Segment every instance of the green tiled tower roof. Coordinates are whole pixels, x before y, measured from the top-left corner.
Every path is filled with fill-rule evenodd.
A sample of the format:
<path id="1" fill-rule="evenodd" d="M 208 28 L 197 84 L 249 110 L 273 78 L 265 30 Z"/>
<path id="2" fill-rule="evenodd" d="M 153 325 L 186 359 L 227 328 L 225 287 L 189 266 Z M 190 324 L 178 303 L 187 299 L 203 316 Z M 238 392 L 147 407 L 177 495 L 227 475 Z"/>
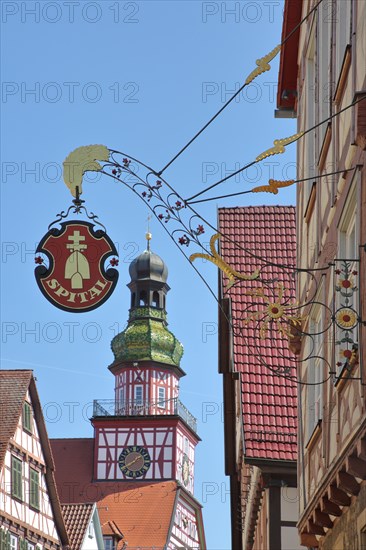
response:
<path id="1" fill-rule="evenodd" d="M 183 346 L 179 341 L 161 320 L 148 317 L 146 318 L 137 318 L 130 320 L 126 329 L 122 332 L 114 337 L 112 341 L 112 348 L 116 361 L 155 361 L 175 366 L 179 366 L 180 361 L 183 354 Z M 147 311 L 152 308 L 139 308 Z"/>
<path id="2" fill-rule="evenodd" d="M 165 300 L 169 287 L 166 282 L 168 274 L 167 266 L 159 256 L 151 252 L 149 247 L 132 262 L 129 269 L 131 278 L 129 285 L 131 292 L 131 306 L 128 324 L 127 328 L 113 338 L 111 345 L 116 361 L 121 362 L 131 362 L 154 361 L 178 367 L 184 350 L 182 345 L 172 332 L 168 330 L 165 307 Z"/>

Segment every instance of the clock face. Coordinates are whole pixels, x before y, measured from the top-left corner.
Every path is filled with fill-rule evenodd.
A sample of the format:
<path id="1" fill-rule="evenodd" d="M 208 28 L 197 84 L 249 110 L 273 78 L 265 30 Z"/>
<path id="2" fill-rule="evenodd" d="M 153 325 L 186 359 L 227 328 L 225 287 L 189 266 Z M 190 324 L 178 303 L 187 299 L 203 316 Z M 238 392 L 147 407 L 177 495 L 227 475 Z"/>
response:
<path id="1" fill-rule="evenodd" d="M 182 477 L 184 485 L 187 486 L 189 482 L 189 472 L 190 474 L 189 461 L 188 456 L 185 454 L 183 454 L 182 465 Z"/>
<path id="2" fill-rule="evenodd" d="M 151 463 L 151 459 L 148 450 L 140 446 L 127 446 L 121 453 L 119 457 L 118 463 L 121 470 L 124 475 L 133 478 L 137 478 L 142 476 L 149 470 Z"/>

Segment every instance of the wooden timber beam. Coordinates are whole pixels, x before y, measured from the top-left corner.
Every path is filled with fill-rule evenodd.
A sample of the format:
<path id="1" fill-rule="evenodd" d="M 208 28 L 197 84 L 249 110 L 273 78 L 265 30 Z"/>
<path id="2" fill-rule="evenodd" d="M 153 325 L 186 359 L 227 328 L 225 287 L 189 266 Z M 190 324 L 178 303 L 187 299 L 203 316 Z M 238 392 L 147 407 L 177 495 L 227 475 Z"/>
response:
<path id="1" fill-rule="evenodd" d="M 328 488 L 328 497 L 330 501 L 338 505 L 343 506 L 350 506 L 351 502 L 351 498 L 345 492 L 333 485 Z"/>
<path id="2" fill-rule="evenodd" d="M 351 456 L 346 459 L 346 463 L 347 473 L 364 480 L 366 479 L 366 461 L 365 461 L 353 456 Z"/>
<path id="3" fill-rule="evenodd" d="M 357 455 L 359 459 L 366 461 L 366 439 L 360 439 L 357 443 Z"/>
<path id="4" fill-rule="evenodd" d="M 317 508 L 314 512 L 313 517 L 314 524 L 321 527 L 331 528 L 333 527 L 333 523 L 329 516 L 325 513 L 321 511 Z"/>
<path id="5" fill-rule="evenodd" d="M 311 534 L 324 536 L 325 534 L 324 528 L 320 526 L 315 524 L 312 520 L 308 520 L 307 523 L 307 531 Z"/>
<path id="6" fill-rule="evenodd" d="M 320 502 L 320 505 L 321 511 L 329 515 L 333 515 L 334 516 L 339 517 L 342 515 L 342 511 L 340 507 L 336 504 L 335 503 L 330 501 L 327 497 L 323 497 Z"/>
<path id="7" fill-rule="evenodd" d="M 338 488 L 352 495 L 358 495 L 358 494 L 360 490 L 360 485 L 353 476 L 345 472 L 338 472 L 336 477 L 337 483 Z"/>
<path id="8" fill-rule="evenodd" d="M 317 539 L 314 534 L 306 533 L 301 533 L 300 536 L 300 544 L 303 546 L 317 548 L 319 547 L 319 543 Z"/>

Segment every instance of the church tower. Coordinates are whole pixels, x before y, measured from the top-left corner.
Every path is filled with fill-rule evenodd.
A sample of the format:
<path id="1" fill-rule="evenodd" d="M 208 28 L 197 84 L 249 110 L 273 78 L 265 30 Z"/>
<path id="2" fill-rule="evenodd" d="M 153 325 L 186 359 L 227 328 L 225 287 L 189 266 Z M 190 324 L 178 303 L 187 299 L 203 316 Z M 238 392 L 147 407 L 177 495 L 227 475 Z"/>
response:
<path id="1" fill-rule="evenodd" d="M 150 250 L 151 233 L 147 233 L 147 249 L 130 264 L 129 272 L 131 280 L 128 286 L 132 295 L 127 328 L 112 339 L 113 363 L 108 367 L 115 378 L 115 395 L 113 400 L 99 400 L 94 403 L 93 425 L 95 431 L 94 480 L 151 481 L 176 480 L 192 495 L 194 488 L 194 470 L 195 448 L 199 440 L 196 420 L 179 399 L 179 379 L 185 375 L 179 364 L 183 353 L 183 346 L 167 327 L 166 299 L 169 288 L 167 283 L 168 269 L 163 260 Z"/>

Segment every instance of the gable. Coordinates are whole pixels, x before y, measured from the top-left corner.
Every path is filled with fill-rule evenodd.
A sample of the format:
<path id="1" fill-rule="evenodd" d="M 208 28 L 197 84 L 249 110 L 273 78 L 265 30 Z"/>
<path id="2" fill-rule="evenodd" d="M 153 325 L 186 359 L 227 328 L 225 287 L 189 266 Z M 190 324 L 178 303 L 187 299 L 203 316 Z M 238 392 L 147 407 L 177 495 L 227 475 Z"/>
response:
<path id="1" fill-rule="evenodd" d="M 0 468 L 2 467 L 9 441 L 14 435 L 22 409 L 24 399 L 29 387 L 30 381 L 32 377 L 32 371 L 26 371 L 17 370 L 13 371 L 0 371 L 0 420 Z"/>
<path id="2" fill-rule="evenodd" d="M 63 545 L 69 544 L 65 529 L 53 474 L 54 466 L 49 442 L 32 371 L 13 370 L 15 371 L 0 371 L 1 410 L 4 421 L 0 423 L 1 452 L 0 475 L 0 508 L 1 524 L 25 538 L 31 531 L 36 536 Z M 26 403 L 28 414 L 24 414 L 24 403 Z"/>
<path id="3" fill-rule="evenodd" d="M 168 548 L 170 550 L 177 550 L 183 548 L 206 548 L 204 537 L 203 525 L 201 507 L 197 502 L 180 488 L 176 503 L 174 517 L 172 522 Z"/>

